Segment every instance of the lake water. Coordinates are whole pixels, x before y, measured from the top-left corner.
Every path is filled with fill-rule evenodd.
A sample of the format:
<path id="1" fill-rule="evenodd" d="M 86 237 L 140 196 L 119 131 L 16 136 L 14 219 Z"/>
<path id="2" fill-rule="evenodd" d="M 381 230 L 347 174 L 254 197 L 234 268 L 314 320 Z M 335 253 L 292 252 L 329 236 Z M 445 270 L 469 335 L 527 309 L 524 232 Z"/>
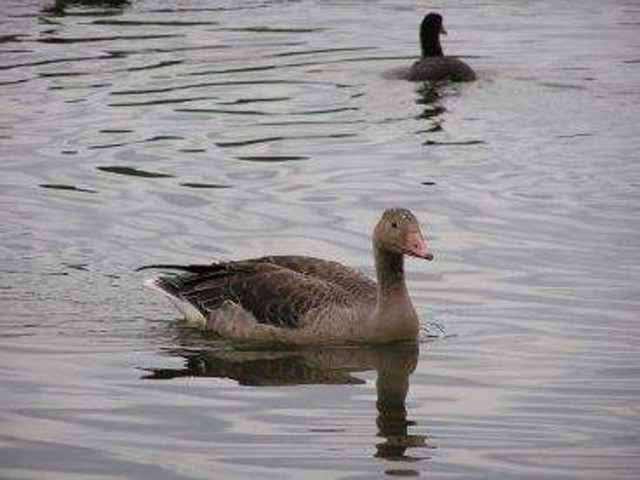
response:
<path id="1" fill-rule="evenodd" d="M 640 7 L 635 0 L 460 2 L 206 0 L 107 2 L 95 7 L 40 0 L 6 0 L 0 3 L 0 150 L 1 163 L 0 477 L 16 479 L 384 478 L 389 477 L 539 479 L 640 479 Z M 390 205 L 411 208 L 422 221 L 437 259 L 432 263 L 409 261 L 409 286 L 426 332 L 419 346 L 276 351 L 240 349 L 183 325 L 166 301 L 141 286 L 145 276 L 134 269 L 149 263 L 204 262 L 279 253 L 298 253 L 337 259 L 372 273 L 368 233 L 381 211 Z M 429 8 L 442 12 L 449 35 L 443 38 L 445 52 L 461 56 L 477 70 L 478 82 L 431 91 L 384 74 L 409 63 L 417 53 L 417 25 Z"/>

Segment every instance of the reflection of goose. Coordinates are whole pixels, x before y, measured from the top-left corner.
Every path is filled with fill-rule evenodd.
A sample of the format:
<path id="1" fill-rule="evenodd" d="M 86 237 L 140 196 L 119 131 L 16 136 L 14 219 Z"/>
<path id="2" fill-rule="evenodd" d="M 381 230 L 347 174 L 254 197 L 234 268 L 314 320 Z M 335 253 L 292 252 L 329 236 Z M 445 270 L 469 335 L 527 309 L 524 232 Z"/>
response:
<path id="1" fill-rule="evenodd" d="M 416 366 L 419 352 L 417 343 L 411 342 L 386 346 L 317 348 L 307 349 L 247 351 L 235 350 L 195 350 L 187 345 L 173 354 L 185 357 L 185 366 L 181 368 L 164 368 L 148 369 L 144 379 L 163 380 L 181 377 L 207 377 L 230 378 L 243 385 L 266 386 L 312 384 L 360 384 L 365 383 L 353 373 L 376 370 L 377 374 L 376 386 L 377 394 L 377 419 L 378 435 L 385 440 L 376 445 L 375 456 L 391 460 L 412 459 L 406 455 L 406 449 L 414 447 L 427 447 L 425 435 L 409 434 L 407 429 L 413 423 L 408 420 L 405 401 L 409 386 L 409 378 Z"/>
<path id="2" fill-rule="evenodd" d="M 405 284 L 403 256 L 409 255 L 429 260 L 433 258 L 427 247 L 417 219 L 412 213 L 404 209 L 389 209 L 384 212 L 373 233 L 373 246 L 378 284 L 357 271 L 336 262 L 301 256 L 274 256 L 206 265 L 189 265 L 185 266 L 157 265 L 142 268 L 176 268 L 184 271 L 181 275 L 163 276 L 150 281 L 149 285 L 167 295 L 183 312 L 188 319 L 197 321 L 224 337 L 265 342 L 310 343 L 378 343 L 417 339 L 419 323 Z"/>
<path id="3" fill-rule="evenodd" d="M 475 80 L 476 76 L 474 71 L 464 62 L 457 58 L 448 56 L 444 56 L 440 42 L 440 34 L 447 34 L 443 27 L 441 14 L 433 13 L 429 13 L 424 18 L 420 27 L 420 38 L 422 53 L 422 58 L 414 63 L 406 74 L 406 79 L 414 81 L 431 81 L 435 82 L 444 80 L 463 81 L 470 81 Z"/>

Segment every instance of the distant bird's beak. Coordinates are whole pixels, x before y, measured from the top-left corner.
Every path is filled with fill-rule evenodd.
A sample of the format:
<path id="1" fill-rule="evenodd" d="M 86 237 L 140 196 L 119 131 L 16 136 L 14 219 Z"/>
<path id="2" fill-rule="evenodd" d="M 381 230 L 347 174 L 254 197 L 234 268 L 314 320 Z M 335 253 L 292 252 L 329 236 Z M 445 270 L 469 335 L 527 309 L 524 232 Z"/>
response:
<path id="1" fill-rule="evenodd" d="M 404 249 L 406 254 L 416 257 L 425 259 L 431 261 L 434 257 L 431 252 L 428 248 L 425 240 L 421 232 L 413 232 L 408 235 L 406 241 L 405 247 Z"/>
<path id="2" fill-rule="evenodd" d="M 444 26 L 441 26 L 440 33 L 444 35 L 447 35 L 447 31 L 445 30 Z"/>

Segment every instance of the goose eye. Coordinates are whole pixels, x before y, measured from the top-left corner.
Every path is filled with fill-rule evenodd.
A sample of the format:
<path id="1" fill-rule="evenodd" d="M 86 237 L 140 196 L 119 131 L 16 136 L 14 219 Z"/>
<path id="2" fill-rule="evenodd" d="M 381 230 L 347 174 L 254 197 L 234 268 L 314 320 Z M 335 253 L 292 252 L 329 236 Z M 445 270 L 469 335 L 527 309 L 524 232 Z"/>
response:
<path id="1" fill-rule="evenodd" d="M 395 221 L 391 223 L 391 227 L 394 228 L 398 228 L 398 226 L 397 221 L 396 223 Z"/>

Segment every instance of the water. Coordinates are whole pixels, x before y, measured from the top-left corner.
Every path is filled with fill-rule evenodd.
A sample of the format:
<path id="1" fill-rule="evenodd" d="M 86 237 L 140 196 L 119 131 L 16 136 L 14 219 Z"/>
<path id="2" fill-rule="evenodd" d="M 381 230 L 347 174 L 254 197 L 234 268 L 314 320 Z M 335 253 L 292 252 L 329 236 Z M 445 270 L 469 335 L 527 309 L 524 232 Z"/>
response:
<path id="1" fill-rule="evenodd" d="M 640 296 L 639 35 L 640 9 L 635 1 L 455 3 L 434 6 L 446 19 L 445 52 L 463 55 L 479 74 L 477 83 L 447 87 L 436 95 L 384 74 L 409 63 L 417 51 L 416 28 L 427 7 L 420 2 L 135 1 L 125 6 L 67 7 L 65 16 L 47 11 L 51 1 L 3 1 L 0 7 L 0 138 L 2 166 L 0 385 L 0 475 L 4 478 L 376 478 L 418 475 L 431 478 L 630 479 L 640 476 L 639 300 Z M 284 351 L 245 351 L 181 325 L 171 307 L 142 287 L 136 267 L 154 262 L 198 262 L 279 253 L 303 253 L 341 260 L 371 273 L 368 232 L 382 209 L 396 204 L 412 209 L 426 227 L 436 262 L 409 262 L 410 288 L 425 329 L 443 326 L 447 336 L 418 346 Z"/>

